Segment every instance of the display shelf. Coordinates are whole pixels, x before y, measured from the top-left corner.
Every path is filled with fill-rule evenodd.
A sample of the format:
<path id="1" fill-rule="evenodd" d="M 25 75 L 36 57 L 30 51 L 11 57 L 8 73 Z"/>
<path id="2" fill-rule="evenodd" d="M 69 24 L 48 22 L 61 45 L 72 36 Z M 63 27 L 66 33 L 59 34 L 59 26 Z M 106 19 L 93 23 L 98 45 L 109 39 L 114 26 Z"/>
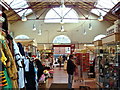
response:
<path id="1" fill-rule="evenodd" d="M 102 44 L 107 44 L 120 42 L 120 33 L 114 33 L 110 35 L 103 38 L 102 39 Z"/>
<path id="2" fill-rule="evenodd" d="M 102 46 L 102 40 L 98 40 L 93 42 L 95 46 Z"/>
<path id="3" fill-rule="evenodd" d="M 116 89 L 120 88 L 120 68 L 119 70 L 120 64 L 120 44 L 116 43 L 118 44 L 114 43 L 116 44 L 107 44 L 103 45 L 104 48 L 103 53 L 103 56 L 101 56 L 101 60 L 99 60 L 99 74 L 98 78 L 99 76 L 99 80 L 98 82 L 103 84 L 103 87 L 112 90 L 110 89 L 114 89 L 118 90 Z M 111 53 L 111 49 L 114 49 L 115 50 L 114 53 Z M 106 48 L 108 52 L 107 53 L 104 53 L 105 52 L 106 52 Z"/>

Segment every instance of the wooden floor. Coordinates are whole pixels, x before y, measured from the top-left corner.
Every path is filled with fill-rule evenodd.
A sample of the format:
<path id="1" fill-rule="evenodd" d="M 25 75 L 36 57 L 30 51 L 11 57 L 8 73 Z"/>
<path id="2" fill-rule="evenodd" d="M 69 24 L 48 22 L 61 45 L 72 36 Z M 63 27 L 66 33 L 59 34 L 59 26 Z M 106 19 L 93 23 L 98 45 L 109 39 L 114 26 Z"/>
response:
<path id="1" fill-rule="evenodd" d="M 58 68 L 54 68 L 54 73 L 53 78 L 51 78 L 47 79 L 46 83 L 41 85 L 41 87 L 39 84 L 39 88 L 50 88 L 51 84 L 54 83 L 68 83 L 68 79 L 67 72 L 62 69 L 64 68 L 62 68 L 56 67 Z M 75 88 L 79 88 L 81 86 L 87 86 L 91 88 L 97 88 L 97 85 L 94 78 L 90 78 L 84 77 L 81 82 L 81 78 L 80 80 L 76 79 L 78 77 L 74 77 L 74 79 L 77 81 L 74 82 L 73 80 L 73 86 L 71 87 Z"/>

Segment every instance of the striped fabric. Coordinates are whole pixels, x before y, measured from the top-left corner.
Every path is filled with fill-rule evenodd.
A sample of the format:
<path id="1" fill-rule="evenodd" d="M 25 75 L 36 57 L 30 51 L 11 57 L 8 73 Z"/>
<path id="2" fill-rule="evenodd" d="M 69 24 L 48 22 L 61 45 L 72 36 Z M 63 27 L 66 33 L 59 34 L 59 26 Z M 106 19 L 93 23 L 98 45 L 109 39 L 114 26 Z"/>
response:
<path id="1" fill-rule="evenodd" d="M 4 71 L 0 71 L 0 86 L 7 86 L 8 84 L 6 78 L 4 74 Z"/>

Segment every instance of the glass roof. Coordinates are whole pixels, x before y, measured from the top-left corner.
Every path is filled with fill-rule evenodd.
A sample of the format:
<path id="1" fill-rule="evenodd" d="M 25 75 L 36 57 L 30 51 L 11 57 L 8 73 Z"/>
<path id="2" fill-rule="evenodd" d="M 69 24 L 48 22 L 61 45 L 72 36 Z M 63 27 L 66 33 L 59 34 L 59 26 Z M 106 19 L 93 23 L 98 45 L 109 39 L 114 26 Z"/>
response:
<path id="1" fill-rule="evenodd" d="M 1 0 L 4 1 L 9 5 L 10 5 L 10 7 L 21 17 L 25 12 L 25 15 L 27 15 L 33 12 L 32 11 L 31 9 L 23 9 L 25 10 L 21 9 L 16 9 L 19 8 L 25 8 L 29 7 L 26 1 L 27 0 Z"/>
<path id="2" fill-rule="evenodd" d="M 111 11 L 109 10 L 112 9 L 119 1 L 120 3 L 120 0 L 98 0 L 96 5 L 94 5 L 98 8 L 103 8 L 101 9 L 92 9 L 91 12 L 99 16 L 100 16 L 100 12 L 102 16 L 104 16 L 108 13 L 107 12 Z"/>
<path id="3" fill-rule="evenodd" d="M 54 8 L 49 10 L 45 17 L 45 18 L 44 22 L 47 23 L 60 23 L 61 22 L 61 18 L 63 18 L 63 22 L 66 23 L 78 23 L 78 15 L 76 11 L 74 9 L 68 8 L 65 7 L 64 10 L 61 10 L 61 8 Z"/>
<path id="4" fill-rule="evenodd" d="M 70 38 L 64 35 L 60 35 L 58 36 L 57 36 L 54 38 L 53 43 L 71 43 L 71 40 L 69 39 Z"/>

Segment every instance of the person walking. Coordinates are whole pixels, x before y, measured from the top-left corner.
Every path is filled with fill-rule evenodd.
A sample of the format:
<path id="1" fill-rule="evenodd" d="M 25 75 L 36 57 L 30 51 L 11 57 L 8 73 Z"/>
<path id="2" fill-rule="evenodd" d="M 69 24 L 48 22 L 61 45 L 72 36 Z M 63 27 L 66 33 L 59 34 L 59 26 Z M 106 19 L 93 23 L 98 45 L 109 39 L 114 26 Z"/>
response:
<path id="1" fill-rule="evenodd" d="M 68 89 L 72 89 L 73 76 L 76 66 L 73 61 L 74 59 L 72 53 L 69 57 L 67 64 L 67 68 L 68 78 Z"/>
<path id="2" fill-rule="evenodd" d="M 59 56 L 58 61 L 60 68 L 63 66 L 61 65 L 63 60 L 62 56 Z"/>

